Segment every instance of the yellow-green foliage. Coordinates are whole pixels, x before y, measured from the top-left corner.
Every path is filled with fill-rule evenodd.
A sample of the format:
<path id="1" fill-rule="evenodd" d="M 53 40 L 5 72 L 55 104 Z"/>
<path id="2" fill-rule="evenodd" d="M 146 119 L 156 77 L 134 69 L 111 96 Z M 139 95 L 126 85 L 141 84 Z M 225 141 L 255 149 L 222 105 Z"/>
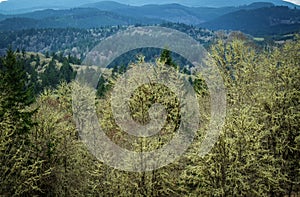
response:
<path id="1" fill-rule="evenodd" d="M 282 48 L 276 48 L 269 51 L 256 51 L 241 40 L 233 40 L 229 42 L 220 41 L 212 47 L 212 54 L 223 75 L 227 89 L 228 99 L 226 122 L 218 142 L 210 154 L 200 159 L 195 152 L 187 156 L 190 162 L 182 176 L 186 195 L 197 196 L 276 196 L 290 195 L 299 191 L 300 182 L 299 165 L 300 150 L 297 144 L 300 134 L 300 108 L 299 104 L 300 94 L 300 58 L 300 40 L 288 43 Z"/>
<path id="2" fill-rule="evenodd" d="M 190 78 L 194 82 L 201 115 L 200 126 L 195 139 L 186 153 L 172 164 L 150 172 L 128 172 L 114 169 L 99 161 L 88 151 L 77 130 L 73 116 L 79 109 L 72 110 L 72 87 L 89 98 L 88 105 L 94 103 L 96 95 L 87 88 L 76 83 L 61 83 L 57 89 L 46 89 L 29 108 L 18 110 L 23 111 L 37 109 L 32 118 L 34 124 L 26 135 L 16 135 L 22 126 L 22 121 L 16 123 L 13 113 L 1 114 L 0 129 L 0 196 L 106 196 L 290 196 L 300 192 L 300 65 L 300 38 L 290 42 L 280 47 L 270 47 L 266 49 L 257 49 L 248 45 L 245 39 L 232 39 L 225 41 L 217 41 L 210 49 L 211 54 L 222 75 L 227 91 L 227 112 L 226 121 L 219 138 L 211 152 L 203 157 L 199 157 L 199 149 L 210 118 L 210 96 L 200 74 L 189 76 L 176 70 L 177 74 L 186 79 Z M 104 97 L 97 98 L 95 104 L 89 109 L 96 109 L 100 125 L 109 138 L 118 145 L 132 151 L 147 151 L 159 149 L 173 138 L 181 118 L 180 109 L 181 103 L 174 93 L 164 85 L 155 83 L 143 84 L 134 91 L 128 102 L 132 117 L 138 124 L 147 124 L 150 120 L 149 111 L 154 103 L 160 103 L 166 108 L 167 116 L 165 124 L 158 134 L 149 138 L 135 137 L 124 132 L 116 123 L 112 109 L 113 89 L 109 89 Z M 121 75 L 113 74 L 109 71 L 104 75 L 113 87 Z M 9 111 L 5 105 L 0 105 L 0 111 Z M 6 101 L 7 97 L 2 92 L 0 101 Z M 167 72 L 168 68 L 158 62 L 159 66 Z M 129 68 L 141 66 L 142 61 L 133 65 Z"/>

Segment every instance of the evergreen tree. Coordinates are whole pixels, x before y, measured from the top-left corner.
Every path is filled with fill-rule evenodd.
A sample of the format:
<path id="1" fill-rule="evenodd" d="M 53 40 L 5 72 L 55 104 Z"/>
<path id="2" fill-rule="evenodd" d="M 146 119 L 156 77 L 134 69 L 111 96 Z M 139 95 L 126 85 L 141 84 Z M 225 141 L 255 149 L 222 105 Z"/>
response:
<path id="1" fill-rule="evenodd" d="M 24 65 L 17 58 L 15 53 L 10 49 L 9 49 L 6 56 L 1 60 L 0 83 L 0 88 L 2 99 L 1 98 L 0 121 L 4 115 L 8 113 L 12 114 L 17 123 L 21 119 L 23 124 L 19 131 L 21 133 L 27 133 L 30 129 L 32 112 L 23 111 L 24 108 L 33 102 L 32 91 L 27 85 L 28 81 L 27 75 L 25 71 Z"/>
<path id="2" fill-rule="evenodd" d="M 58 68 L 57 70 L 56 62 L 53 57 L 52 59 L 49 63 L 41 77 L 42 79 L 42 86 L 43 88 L 48 87 L 55 87 L 59 84 L 60 78 L 60 74 Z"/>
<path id="3" fill-rule="evenodd" d="M 167 49 L 163 49 L 163 51 L 161 53 L 160 57 L 160 61 L 166 64 L 167 65 L 172 67 L 176 69 L 179 69 L 178 65 L 176 65 L 176 64 L 173 60 L 171 55 L 171 51 L 170 51 Z"/>
<path id="4" fill-rule="evenodd" d="M 107 80 L 102 76 L 104 75 L 101 75 L 98 82 L 97 89 L 97 95 L 98 97 L 103 98 L 105 95 L 108 89 L 107 84 Z"/>
<path id="5" fill-rule="evenodd" d="M 26 86 L 28 79 L 23 66 L 20 61 L 16 58 L 16 54 L 10 49 L 9 49 L 6 56 L 1 59 L 0 84 L 0 90 L 1 94 L 0 99 L 0 175 L 0 195 L 15 196 L 32 194 L 38 190 L 37 184 L 40 178 L 38 169 L 42 162 L 33 158 L 32 146 L 30 136 L 33 125 L 31 118 L 34 112 L 34 111 L 28 109 L 29 104 L 31 104 L 33 100 L 31 96 L 31 90 Z"/>
<path id="6" fill-rule="evenodd" d="M 75 73 L 72 67 L 66 58 L 65 58 L 62 65 L 60 69 L 60 80 L 63 80 L 67 82 L 68 83 L 75 78 Z"/>
<path id="7" fill-rule="evenodd" d="M 275 159 L 274 167 L 281 169 L 277 172 L 281 174 L 279 187 L 272 187 L 273 192 L 272 195 L 286 195 L 291 196 L 300 191 L 300 148 L 299 144 L 300 134 L 300 60 L 300 38 L 291 43 L 287 43 L 281 48 L 277 48 L 273 49 L 271 54 L 264 54 L 265 58 L 262 62 L 266 68 L 263 73 L 265 77 L 262 81 L 265 85 L 261 87 L 264 89 L 260 97 L 261 109 L 263 109 L 261 119 L 264 123 L 265 127 L 264 128 L 268 135 L 265 140 L 264 144 L 268 149 L 269 155 L 272 155 Z"/>

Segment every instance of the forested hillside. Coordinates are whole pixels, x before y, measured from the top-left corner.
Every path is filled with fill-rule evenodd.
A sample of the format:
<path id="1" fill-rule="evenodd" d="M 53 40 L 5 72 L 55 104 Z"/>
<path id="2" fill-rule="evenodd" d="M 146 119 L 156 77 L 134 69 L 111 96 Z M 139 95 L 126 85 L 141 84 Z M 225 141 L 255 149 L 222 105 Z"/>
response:
<path id="1" fill-rule="evenodd" d="M 122 16 L 117 13 L 103 11 L 93 8 L 75 8 L 67 10 L 49 10 L 34 12 L 28 16 L 18 15 L 14 17 L 10 17 L 0 22 L 0 30 L 17 30 L 37 28 L 94 28 L 106 26 L 121 25 L 147 24 L 157 24 L 162 22 L 164 20 L 156 19 L 142 18 Z M 33 14 L 33 16 L 30 15 Z"/>
<path id="2" fill-rule="evenodd" d="M 120 0 L 112 1 L 90 0 L 0 0 L 0 197 L 74 196 L 129 197 L 300 197 L 300 0 L 266 0 L 262 2 L 251 0 L 153 0 L 149 2 L 142 0 Z"/>
<path id="3" fill-rule="evenodd" d="M 40 9 L 21 14 L 2 14 L 0 9 L 0 31 L 22 30 L 46 28 L 77 28 L 84 29 L 99 28 L 107 26 L 142 25 L 154 25 L 168 22 L 175 23 L 181 23 L 214 30 L 233 30 L 240 31 L 255 36 L 269 35 L 278 34 L 299 33 L 300 25 L 300 15 L 299 6 L 282 2 L 282 4 L 286 4 L 290 6 L 278 6 L 279 1 L 274 4 L 265 2 L 257 2 L 250 4 L 243 4 L 234 6 L 222 7 L 190 7 L 175 3 L 169 4 L 152 4 L 140 6 L 132 6 L 113 2 L 105 1 L 94 3 L 81 5 L 80 7 L 76 7 L 69 9 Z"/>
<path id="4" fill-rule="evenodd" d="M 87 53 L 93 48 L 102 40 L 122 30 L 125 30 L 129 26 L 106 26 L 108 27 L 94 28 L 89 29 L 67 28 L 57 28 L 35 29 L 12 31 L 6 31 L 0 32 L 0 51 L 4 52 L 9 45 L 16 50 L 17 49 L 34 52 L 39 52 L 44 54 L 49 53 L 56 52 L 61 52 L 65 55 L 72 54 L 70 55 L 75 56 L 80 59 L 84 59 Z M 171 23 L 164 23 L 160 25 L 160 26 L 174 29 L 186 33 L 204 45 L 208 45 L 212 41 L 215 36 L 213 32 L 206 29 L 194 27 L 190 25 Z"/>
<path id="5" fill-rule="evenodd" d="M 118 145 L 134 151 L 146 151 L 158 149 L 170 140 L 178 127 L 181 118 L 179 107 L 180 103 L 173 93 L 164 86 L 157 84 L 145 84 L 137 89 L 128 102 L 135 122 L 147 123 L 149 119 L 148 111 L 151 105 L 158 102 L 166 106 L 167 120 L 161 132 L 149 139 L 130 136 L 120 129 L 114 120 L 110 102 L 114 85 L 126 70 L 140 68 L 144 60 L 141 54 L 128 65 L 107 69 L 100 78 L 97 88 L 97 96 L 93 97 L 90 90 L 73 81 L 76 71 L 90 73 L 92 78 L 96 68 L 86 68 L 75 56 L 62 53 L 55 53 L 55 47 L 51 50 L 45 50 L 45 55 L 23 51 L 14 51 L 8 48 L 0 63 L 0 196 L 293 196 L 300 195 L 300 36 L 282 45 L 262 47 L 237 34 L 228 38 L 214 39 L 208 50 L 220 71 L 227 90 L 227 114 L 225 124 L 221 131 L 220 137 L 210 153 L 202 157 L 197 154 L 210 119 L 210 97 L 206 83 L 200 74 L 191 72 L 174 62 L 174 58 L 166 48 L 156 60 L 157 68 L 167 72 L 172 69 L 188 80 L 195 90 L 201 111 L 200 125 L 195 139 L 185 154 L 173 163 L 162 168 L 147 172 L 128 172 L 114 169 L 97 160 L 87 149 L 80 136 L 73 118 L 72 99 L 72 91 L 75 87 L 79 94 L 90 95 L 90 100 L 95 101 L 100 124 L 109 138 Z M 74 34 L 84 38 L 86 34 L 98 34 L 92 31 L 84 31 L 77 34 L 72 30 Z M 44 36 L 50 31 L 59 33 L 63 30 L 51 30 L 39 30 Z M 23 39 L 17 39 L 16 43 L 23 43 Z M 17 32 L 8 35 L 19 37 Z M 44 46 L 35 50 L 44 50 Z M 36 41 L 41 37 L 35 36 Z"/>
<path id="6" fill-rule="evenodd" d="M 100 4 L 105 5 L 102 7 L 110 8 L 112 4 L 114 7 L 123 8 L 136 6 L 140 6 L 151 3 L 152 4 L 173 4 L 171 3 L 181 4 L 186 6 L 197 7 L 233 7 L 237 6 L 237 7 L 251 4 L 257 2 L 256 0 L 230 0 L 226 1 L 212 0 L 201 0 L 203 1 L 193 0 L 186 1 L 178 0 L 163 0 L 165 1 L 154 0 L 150 2 L 141 0 L 138 1 L 134 0 L 128 0 L 104 1 L 103 3 L 99 0 L 67 0 L 63 1 L 55 0 L 49 0 L 46 2 L 42 2 L 38 0 L 11 0 L 7 1 L 0 2 L 0 11 L 7 13 L 23 13 L 43 9 L 63 9 L 83 6 L 87 5 Z M 277 5 L 281 5 L 288 6 L 294 8 L 295 4 L 286 1 L 278 0 L 264 0 L 263 2 L 271 3 Z"/>
<path id="7" fill-rule="evenodd" d="M 287 7 L 281 6 L 271 6 L 257 9 L 249 10 L 241 10 L 234 12 L 226 14 L 213 20 L 206 23 L 202 24 L 202 26 L 213 30 L 223 29 L 228 30 L 239 30 L 245 33 L 258 36 L 266 35 L 285 34 L 291 32 L 299 32 L 300 26 L 300 9 L 291 9 Z"/>

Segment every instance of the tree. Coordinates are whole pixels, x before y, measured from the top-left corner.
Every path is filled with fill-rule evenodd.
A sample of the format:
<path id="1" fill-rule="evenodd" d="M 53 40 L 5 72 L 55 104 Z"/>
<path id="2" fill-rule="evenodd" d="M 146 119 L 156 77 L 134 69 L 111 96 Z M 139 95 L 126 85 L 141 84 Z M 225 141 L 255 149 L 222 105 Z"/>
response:
<path id="1" fill-rule="evenodd" d="M 1 97 L 0 98 L 0 180 L 1 184 L 0 189 L 0 194 L 12 196 L 17 195 L 28 195 L 39 190 L 37 184 L 41 177 L 38 171 L 39 167 L 43 162 L 39 160 L 36 160 L 33 156 L 33 150 L 31 145 L 30 136 L 31 130 L 33 126 L 33 122 L 31 118 L 35 111 L 28 108 L 33 101 L 31 90 L 26 86 L 28 79 L 23 66 L 20 61 L 16 58 L 16 54 L 9 48 L 5 57 L 1 59 L 0 84 Z"/>
<path id="2" fill-rule="evenodd" d="M 275 190 L 278 188 L 273 188 L 271 189 L 278 192 L 272 194 L 274 195 L 285 195 L 292 196 L 300 191 L 300 151 L 299 147 L 300 125 L 300 79 L 300 57 L 300 41 L 298 36 L 296 41 L 286 44 L 280 48 L 273 49 L 271 54 L 264 54 L 265 57 L 262 63 L 266 68 L 264 71 L 263 88 L 264 88 L 263 93 L 260 98 L 261 108 L 263 111 L 261 118 L 265 125 L 264 129 L 269 134 L 265 140 L 264 145 L 269 149 L 269 155 L 271 155 L 277 160 L 273 165 L 280 169 L 279 172 L 281 174 L 280 185 L 280 191 Z"/>
<path id="3" fill-rule="evenodd" d="M 60 78 L 60 74 L 56 64 L 56 62 L 53 57 L 52 59 L 49 63 L 41 77 L 42 81 L 42 86 L 43 88 L 48 87 L 55 87 L 59 84 Z"/>
<path id="4" fill-rule="evenodd" d="M 63 80 L 67 82 L 68 83 L 75 78 L 75 73 L 72 67 L 68 61 L 69 60 L 65 58 L 62 65 L 60 69 L 60 80 Z"/>
<path id="5" fill-rule="evenodd" d="M 41 179 L 39 186 L 41 195 L 58 196 L 84 196 L 90 194 L 92 189 L 89 186 L 89 173 L 94 167 L 94 159 L 86 149 L 84 145 L 79 139 L 79 135 L 76 129 L 73 121 L 72 110 L 71 89 L 72 85 L 62 81 L 56 89 L 45 89 L 43 93 L 37 98 L 36 106 L 38 106 L 38 110 L 33 118 L 37 122 L 32 137 L 36 154 L 39 159 L 44 161 L 39 170 L 41 173 L 45 174 Z"/>
<path id="6" fill-rule="evenodd" d="M 16 57 L 15 53 L 10 49 L 9 49 L 6 56 L 1 60 L 1 69 L 0 73 L 1 77 L 1 83 L 0 87 L 2 99 L 1 100 L 0 120 L 7 114 L 12 114 L 16 122 L 22 121 L 18 133 L 27 133 L 32 125 L 31 116 L 33 112 L 29 112 L 23 109 L 29 105 L 33 102 L 32 91 L 26 84 L 28 80 L 26 73 L 22 64 Z"/>
<path id="7" fill-rule="evenodd" d="M 265 129 L 265 125 L 261 118 L 263 114 L 259 100 L 264 92 L 261 88 L 266 84 L 261 83 L 265 77 L 263 71 L 264 67 L 260 65 L 262 61 L 259 53 L 257 53 L 243 41 L 235 39 L 228 42 L 218 41 L 218 43 L 212 46 L 212 55 L 215 62 L 221 71 L 227 91 L 227 112 L 225 125 L 221 132 L 220 136 L 211 153 L 202 158 L 197 155 L 197 149 L 199 149 L 199 141 L 194 144 L 194 150 L 186 156 L 190 162 L 182 176 L 184 181 L 185 192 L 200 196 L 257 196 L 270 195 L 273 191 L 277 193 L 281 191 L 280 184 L 285 175 L 281 172 L 281 167 L 276 165 L 276 158 L 269 151 L 269 147 L 264 145 L 265 139 L 269 137 L 269 132 Z M 271 192 L 269 188 L 274 189 Z"/>
<path id="8" fill-rule="evenodd" d="M 126 149 L 138 152 L 145 152 L 158 149 L 169 142 L 177 131 L 180 119 L 180 106 L 179 101 L 175 94 L 169 88 L 162 84 L 157 84 L 153 82 L 141 85 L 133 92 L 128 102 L 131 116 L 136 123 L 143 125 L 148 124 L 151 119 L 158 122 L 161 120 L 156 117 L 150 117 L 149 111 L 152 105 L 159 103 L 163 106 L 167 114 L 165 124 L 162 125 L 162 128 L 158 128 L 153 124 L 154 129 L 160 129 L 159 134 L 147 138 L 131 136 L 124 132 L 120 126 L 116 124 L 112 111 L 110 101 L 117 98 L 108 91 L 105 97 L 101 97 L 97 102 L 97 112 L 100 119 L 100 125 L 108 137 L 116 144 Z M 180 174 L 184 169 L 179 160 L 170 165 L 150 172 L 125 172 L 111 168 L 100 162 L 97 169 L 93 171 L 92 176 L 97 177 L 93 183 L 95 190 L 95 194 L 103 196 L 126 196 L 130 195 L 139 196 L 175 196 L 179 195 L 178 191 L 178 186 Z M 157 73 L 165 76 L 170 75 L 169 77 L 176 80 L 178 76 L 173 72 L 169 72 L 173 69 L 158 60 L 156 69 Z M 136 83 L 135 77 L 139 78 L 140 70 L 144 65 L 141 58 L 136 64 L 129 65 L 128 70 L 136 73 L 130 81 Z M 116 85 L 116 83 L 122 76 L 116 73 L 112 73 L 107 79 L 112 81 L 112 85 Z M 128 87 L 122 86 L 114 87 L 114 91 L 126 94 Z M 154 166 L 157 164 L 144 163 L 142 157 L 140 165 Z M 147 75 L 148 79 L 155 81 L 157 76 Z M 128 165 L 132 165 L 129 157 L 128 159 Z M 189 77 L 182 74 L 178 74 L 182 77 Z M 80 95 L 87 95 L 87 93 L 80 93 Z M 83 118 L 88 115 L 82 114 Z"/>
<path id="9" fill-rule="evenodd" d="M 98 82 L 97 89 L 97 96 L 101 98 L 103 98 L 106 94 L 110 88 L 110 83 L 101 73 L 101 75 Z"/>
<path id="10" fill-rule="evenodd" d="M 163 51 L 161 53 L 160 57 L 160 61 L 166 64 L 167 65 L 172 67 L 176 69 L 179 69 L 178 65 L 175 64 L 172 59 L 171 55 L 171 51 L 170 51 L 167 49 L 163 49 Z"/>

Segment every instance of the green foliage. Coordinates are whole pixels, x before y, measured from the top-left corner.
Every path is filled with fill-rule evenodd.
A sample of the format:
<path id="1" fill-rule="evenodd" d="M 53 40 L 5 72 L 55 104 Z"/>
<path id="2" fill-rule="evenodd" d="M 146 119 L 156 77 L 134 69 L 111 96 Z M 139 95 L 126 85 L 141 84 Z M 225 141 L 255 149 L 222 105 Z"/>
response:
<path id="1" fill-rule="evenodd" d="M 71 55 L 70 63 L 78 64 L 79 60 L 83 60 L 89 51 L 95 47 L 99 42 L 101 40 L 114 34 L 119 31 L 125 30 L 129 26 L 121 26 L 108 26 L 88 29 L 74 28 L 59 28 L 31 29 L 27 29 L 5 32 L 0 32 L 0 49 L 6 49 L 10 45 L 20 49 L 32 52 L 38 52 L 46 54 L 48 51 L 48 57 L 53 53 L 55 54 L 62 53 L 66 56 Z M 183 24 L 176 23 L 167 23 L 160 26 L 170 28 L 186 33 L 201 43 L 208 45 L 214 36 L 214 33 L 208 30 L 195 27 Z M 125 61 L 126 65 L 130 62 L 134 60 L 134 55 L 130 60 Z M 147 51 L 142 51 L 140 52 L 147 56 Z M 125 62 L 117 62 L 119 66 Z"/>
<path id="2" fill-rule="evenodd" d="M 142 85 L 133 92 L 128 104 L 133 120 L 137 123 L 143 125 L 148 124 L 151 119 L 156 117 L 150 117 L 149 111 L 154 104 L 161 104 L 166 109 L 166 120 L 158 134 L 149 138 L 137 138 L 126 133 L 116 124 L 111 108 L 110 100 L 112 99 L 111 91 L 106 92 L 106 96 L 98 100 L 97 105 L 97 112 L 100 119 L 100 125 L 108 137 L 115 143 L 123 148 L 133 151 L 141 152 L 157 150 L 169 142 L 177 131 L 180 123 L 180 104 L 175 94 L 167 87 L 160 84 L 151 83 Z M 96 194 L 102 196 L 108 196 L 112 195 L 117 196 L 180 196 L 178 188 L 180 174 L 184 171 L 184 165 L 180 165 L 180 161 L 177 161 L 172 164 L 163 168 L 155 170 L 152 172 L 125 172 L 108 167 L 101 163 L 99 164 L 97 169 L 92 173 L 94 177 L 99 177 L 100 181 L 92 182 L 93 187 Z M 167 74 L 173 68 L 163 62 L 158 61 L 157 66 L 160 72 Z M 122 76 L 113 72 L 111 76 L 107 76 L 113 87 L 117 80 Z M 137 69 L 142 66 L 142 57 L 139 62 L 135 64 L 131 64 L 127 69 Z M 122 92 L 127 90 L 126 88 L 118 91 Z M 173 75 L 169 78 L 175 78 L 178 76 Z M 188 77 L 183 74 L 179 74 L 183 77 Z M 147 166 L 152 164 L 143 164 Z M 128 162 L 130 166 L 130 160 Z"/>
<path id="3" fill-rule="evenodd" d="M 199 149 L 210 120 L 210 97 L 207 86 L 200 73 L 192 73 L 187 66 L 185 71 L 177 69 L 176 74 L 190 82 L 196 92 L 201 116 L 200 126 L 194 141 L 186 153 L 172 164 L 150 172 L 126 172 L 112 168 L 97 160 L 82 143 L 73 118 L 76 109 L 72 109 L 72 87 L 78 90 L 79 84 L 72 82 L 74 72 L 70 60 L 57 52 L 51 60 L 35 54 L 16 54 L 11 50 L 1 59 L 0 84 L 0 195 L 7 196 L 292 196 L 300 193 L 300 105 L 300 39 L 284 44 L 281 48 L 269 47 L 268 51 L 253 47 L 244 39 L 231 38 L 225 41 L 218 40 L 210 49 L 213 60 L 219 69 L 227 89 L 227 112 L 226 121 L 219 138 L 211 152 L 202 158 L 198 155 Z M 100 124 L 107 136 L 121 147 L 135 152 L 157 150 L 169 142 L 178 128 L 181 119 L 180 102 L 174 93 L 167 87 L 161 84 L 152 83 L 140 85 L 129 98 L 128 103 L 133 120 L 142 125 L 151 122 L 150 111 L 153 104 L 160 103 L 166 110 L 166 119 L 159 133 L 149 138 L 135 137 L 124 132 L 114 119 L 111 103 L 113 87 L 124 70 L 142 67 L 143 57 L 138 62 L 125 68 L 120 73 L 112 69 L 101 73 L 96 101 L 96 110 Z M 174 68 L 166 66 L 172 61 L 169 52 L 164 51 L 156 67 L 162 72 L 167 73 Z M 85 72 L 91 81 L 97 80 L 100 69 L 81 66 L 78 72 Z M 45 88 L 33 103 L 32 88 L 35 83 L 43 83 L 38 87 L 56 85 L 56 88 Z M 82 86 L 78 94 L 86 95 L 91 103 L 95 103 L 95 95 L 88 87 Z M 84 122 L 80 122 L 76 125 L 80 128 Z M 123 93 L 128 90 L 122 89 Z"/>
<path id="4" fill-rule="evenodd" d="M 23 67 L 23 66 L 17 58 L 15 53 L 10 49 L 9 49 L 6 56 L 1 59 L 0 84 L 0 90 L 1 92 L 0 101 L 0 180 L 1 184 L 0 189 L 0 194 L 11 196 L 19 196 L 29 194 L 33 192 L 39 191 L 38 183 L 41 177 L 38 169 L 44 161 L 36 159 L 33 155 L 33 150 L 30 136 L 33 125 L 31 118 L 34 112 L 28 108 L 29 104 L 33 101 L 30 89 L 26 86 L 28 79 Z"/>
<path id="5" fill-rule="evenodd" d="M 60 73 L 58 68 L 57 67 L 56 62 L 52 57 L 52 59 L 49 64 L 46 68 L 42 75 L 42 86 L 45 87 L 55 87 L 59 84 L 60 78 L 59 79 Z"/>
<path id="6" fill-rule="evenodd" d="M 68 83 L 70 83 L 75 77 L 75 73 L 72 67 L 68 61 L 67 59 L 64 59 L 63 63 L 60 69 L 60 78 Z"/>
<path id="7" fill-rule="evenodd" d="M 167 65 L 172 67 L 176 69 L 180 69 L 179 68 L 173 61 L 171 55 L 171 51 L 170 51 L 167 49 L 163 49 L 163 50 L 160 56 L 160 61 L 166 64 Z"/>
<path id="8" fill-rule="evenodd" d="M 34 118 L 37 123 L 32 136 L 34 142 L 34 146 L 38 158 L 39 158 L 45 161 L 39 170 L 45 173 L 47 172 L 47 176 L 44 176 L 40 183 L 41 194 L 52 196 L 84 196 L 89 193 L 88 183 L 89 179 L 88 171 L 93 168 L 93 159 L 89 154 L 85 147 L 79 140 L 79 136 L 72 118 L 71 84 L 61 83 L 56 90 L 52 90 L 46 89 L 40 96 L 37 101 L 38 110 Z"/>
<path id="9" fill-rule="evenodd" d="M 97 89 L 97 96 L 101 98 L 103 98 L 107 93 L 108 90 L 109 92 L 110 86 L 111 86 L 109 81 L 106 79 L 105 78 L 103 75 L 101 75 L 98 82 Z"/>
<path id="10" fill-rule="evenodd" d="M 26 106 L 33 102 L 30 88 L 26 84 L 28 79 L 24 70 L 24 66 L 20 60 L 16 56 L 15 52 L 9 49 L 6 56 L 1 59 L 1 68 L 0 72 L 1 76 L 1 89 L 2 95 L 5 99 L 1 99 L 1 105 L 4 110 L 11 110 L 12 112 L 23 109 Z M 0 114 L 3 115 L 6 111 L 2 111 Z M 20 113 L 21 115 L 26 113 Z"/>
<path id="11" fill-rule="evenodd" d="M 295 192 L 299 192 L 300 188 L 300 176 L 299 171 L 300 167 L 299 163 L 300 157 L 300 152 L 299 147 L 297 144 L 297 139 L 299 139 L 300 133 L 299 134 L 300 128 L 299 120 L 300 114 L 300 87 L 299 62 L 300 41 L 298 37 L 297 41 L 285 44 L 284 48 L 276 48 L 273 50 L 271 55 L 267 54 L 265 55 L 264 64 L 268 65 L 268 69 L 266 69 L 264 75 L 265 75 L 264 82 L 267 84 L 265 88 L 264 92 L 261 96 L 261 109 L 263 109 L 262 120 L 265 125 L 265 129 L 269 134 L 269 135 L 265 143 L 269 150 L 269 154 L 273 155 L 276 160 L 275 166 L 279 168 L 281 173 L 283 174 L 280 186 L 283 190 L 282 194 L 286 194 L 291 195 Z"/>
<path id="12" fill-rule="evenodd" d="M 218 41 L 212 48 L 212 54 L 218 66 L 222 72 L 227 91 L 228 101 L 226 122 L 218 141 L 210 154 L 202 158 L 196 154 L 197 142 L 194 146 L 194 150 L 186 156 L 190 162 L 182 176 L 183 182 L 183 191 L 190 195 L 201 196 L 278 196 L 291 195 L 299 192 L 299 147 L 296 142 L 299 137 L 299 76 L 299 40 L 295 42 L 286 44 L 283 48 L 275 49 L 271 52 L 262 53 L 255 51 L 242 40 L 233 40 L 228 42 Z"/>

